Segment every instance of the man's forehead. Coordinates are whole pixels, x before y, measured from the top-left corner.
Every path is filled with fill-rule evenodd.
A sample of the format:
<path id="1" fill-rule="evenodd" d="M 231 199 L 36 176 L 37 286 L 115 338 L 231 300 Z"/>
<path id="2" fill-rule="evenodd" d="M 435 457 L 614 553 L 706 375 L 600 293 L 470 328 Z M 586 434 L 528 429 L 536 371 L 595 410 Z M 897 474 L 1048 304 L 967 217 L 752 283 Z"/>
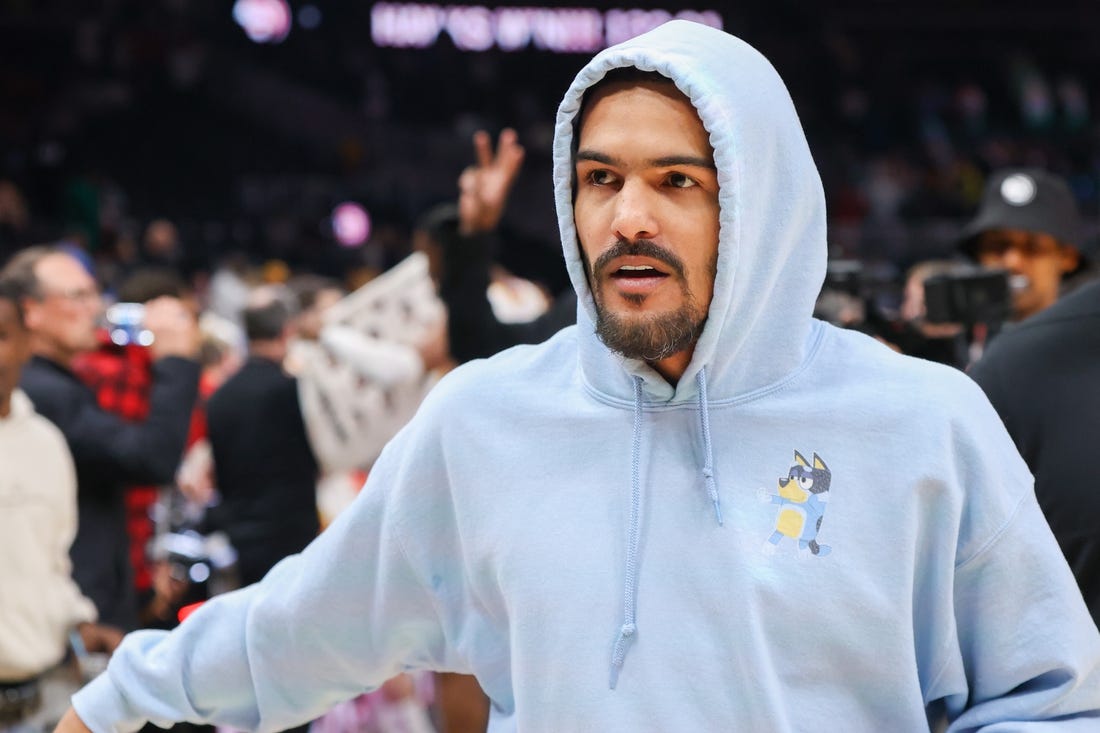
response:
<path id="1" fill-rule="evenodd" d="M 92 280 L 91 276 L 80 262 L 73 256 L 63 252 L 47 254 L 40 260 L 35 268 L 35 274 L 38 279 L 52 283 L 60 281 L 68 284 L 88 282 Z"/>
<path id="2" fill-rule="evenodd" d="M 678 101 L 683 102 L 695 109 L 689 98 L 677 88 L 671 79 L 657 75 L 644 77 L 646 78 L 609 81 L 605 80 L 598 83 L 586 91 L 584 95 L 579 120 L 579 126 L 582 130 L 591 109 L 599 102 L 611 96 L 635 90 L 648 90 Z"/>
<path id="3" fill-rule="evenodd" d="M 604 83 L 592 89 L 586 96 L 574 141 L 574 151 L 585 145 L 585 141 L 593 137 L 607 137 L 608 132 L 593 121 L 593 113 L 598 109 L 604 110 L 605 114 L 595 116 L 606 119 L 607 106 L 626 105 L 632 115 L 639 115 L 629 126 L 630 133 L 626 137 L 631 138 L 645 130 L 645 123 L 648 111 L 658 109 L 676 109 L 682 120 L 691 119 L 682 129 L 685 138 L 698 138 L 700 155 L 705 151 L 708 158 L 712 157 L 713 151 L 709 142 L 709 136 L 697 110 L 688 98 L 669 80 L 661 76 L 659 80 L 650 80 Z M 613 140 L 622 141 L 622 131 L 612 127 Z M 644 102 L 639 109 L 636 102 L 640 96 Z M 621 120 L 621 107 L 620 113 L 611 115 Z"/>

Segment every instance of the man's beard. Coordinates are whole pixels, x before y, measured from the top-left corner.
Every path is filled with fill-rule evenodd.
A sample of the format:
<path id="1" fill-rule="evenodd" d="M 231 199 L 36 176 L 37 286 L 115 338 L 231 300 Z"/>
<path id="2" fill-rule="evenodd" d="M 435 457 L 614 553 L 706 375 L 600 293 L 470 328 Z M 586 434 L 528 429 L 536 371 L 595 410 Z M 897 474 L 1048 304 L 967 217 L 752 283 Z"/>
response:
<path id="1" fill-rule="evenodd" d="M 599 256 L 593 266 L 589 266 L 586 256 L 582 258 L 586 267 L 597 314 L 596 333 L 607 348 L 626 357 L 655 363 L 692 347 L 697 343 L 707 317 L 705 312 L 700 314 L 696 301 L 687 283 L 683 262 L 674 254 L 648 240 L 637 240 L 633 243 L 621 240 Z M 683 305 L 671 312 L 626 316 L 612 312 L 604 306 L 597 276 L 611 260 L 624 255 L 647 256 L 668 265 L 673 271 L 670 276 L 677 278 L 683 297 Z M 623 296 L 630 301 L 641 304 L 646 296 Z"/>

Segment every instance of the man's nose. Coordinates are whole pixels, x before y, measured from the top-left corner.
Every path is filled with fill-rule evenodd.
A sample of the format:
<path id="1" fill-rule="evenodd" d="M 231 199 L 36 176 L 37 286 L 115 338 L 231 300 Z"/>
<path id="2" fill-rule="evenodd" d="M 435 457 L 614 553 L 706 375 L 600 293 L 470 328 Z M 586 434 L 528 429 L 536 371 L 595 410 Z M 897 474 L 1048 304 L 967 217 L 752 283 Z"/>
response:
<path id="1" fill-rule="evenodd" d="M 614 220 L 612 224 L 616 237 L 631 242 L 642 239 L 653 239 L 658 235 L 659 229 L 650 195 L 643 183 L 638 181 L 626 181 L 616 197 Z"/>
<path id="2" fill-rule="evenodd" d="M 1002 266 L 1006 269 L 1012 272 L 1017 273 L 1021 272 L 1025 263 L 1026 257 L 1017 247 L 1009 247 L 1005 252 L 1002 258 Z"/>

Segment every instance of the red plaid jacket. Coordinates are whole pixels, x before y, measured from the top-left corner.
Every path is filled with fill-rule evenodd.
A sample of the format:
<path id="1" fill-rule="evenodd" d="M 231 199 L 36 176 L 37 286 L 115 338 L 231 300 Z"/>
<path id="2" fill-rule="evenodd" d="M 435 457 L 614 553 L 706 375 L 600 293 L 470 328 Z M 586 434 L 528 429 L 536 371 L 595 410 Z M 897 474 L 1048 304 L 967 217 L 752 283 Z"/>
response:
<path id="1" fill-rule="evenodd" d="M 119 346 L 110 341 L 108 333 L 104 330 L 99 333 L 100 348 L 78 357 L 73 365 L 76 375 L 95 392 L 99 405 L 104 409 L 130 421 L 142 421 L 148 416 L 151 385 L 152 356 L 147 348 L 136 344 Z M 155 526 L 150 512 L 157 499 L 158 486 L 130 486 L 126 493 L 127 525 L 130 541 L 130 557 L 134 572 L 135 586 L 139 594 L 149 591 L 152 586 L 151 572 L 146 557 L 146 548 L 154 533 Z"/>
<path id="2" fill-rule="evenodd" d="M 119 346 L 111 341 L 106 330 L 99 332 L 100 347 L 95 351 L 79 356 L 74 363 L 74 370 L 78 377 L 95 392 L 99 405 L 104 409 L 130 421 L 141 421 L 147 418 L 152 384 L 152 356 L 148 348 L 135 344 Z M 130 557 L 134 572 L 135 587 L 140 594 L 151 591 L 152 577 L 147 557 L 146 548 L 156 532 L 151 510 L 157 499 L 158 486 L 129 486 L 126 493 L 127 527 L 130 540 Z M 205 436 L 205 419 L 201 404 L 193 412 L 187 447 Z M 201 391 L 200 400 L 209 394 Z"/>

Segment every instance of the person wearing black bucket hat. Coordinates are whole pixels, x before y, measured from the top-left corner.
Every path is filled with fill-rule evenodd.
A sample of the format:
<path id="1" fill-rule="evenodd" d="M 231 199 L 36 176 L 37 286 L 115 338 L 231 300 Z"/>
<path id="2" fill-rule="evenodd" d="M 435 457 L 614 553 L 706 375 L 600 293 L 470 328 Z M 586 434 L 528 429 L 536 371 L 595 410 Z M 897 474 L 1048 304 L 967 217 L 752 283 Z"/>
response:
<path id="1" fill-rule="evenodd" d="M 959 248 L 985 268 L 1007 270 L 1012 294 L 1012 320 L 1020 321 L 1052 305 L 1058 298 L 1063 278 L 1081 269 L 1086 261 L 1080 247 L 1082 225 L 1076 203 L 1068 186 L 1061 178 L 1038 168 L 1011 168 L 995 172 L 987 182 L 979 210 L 960 235 Z"/>

